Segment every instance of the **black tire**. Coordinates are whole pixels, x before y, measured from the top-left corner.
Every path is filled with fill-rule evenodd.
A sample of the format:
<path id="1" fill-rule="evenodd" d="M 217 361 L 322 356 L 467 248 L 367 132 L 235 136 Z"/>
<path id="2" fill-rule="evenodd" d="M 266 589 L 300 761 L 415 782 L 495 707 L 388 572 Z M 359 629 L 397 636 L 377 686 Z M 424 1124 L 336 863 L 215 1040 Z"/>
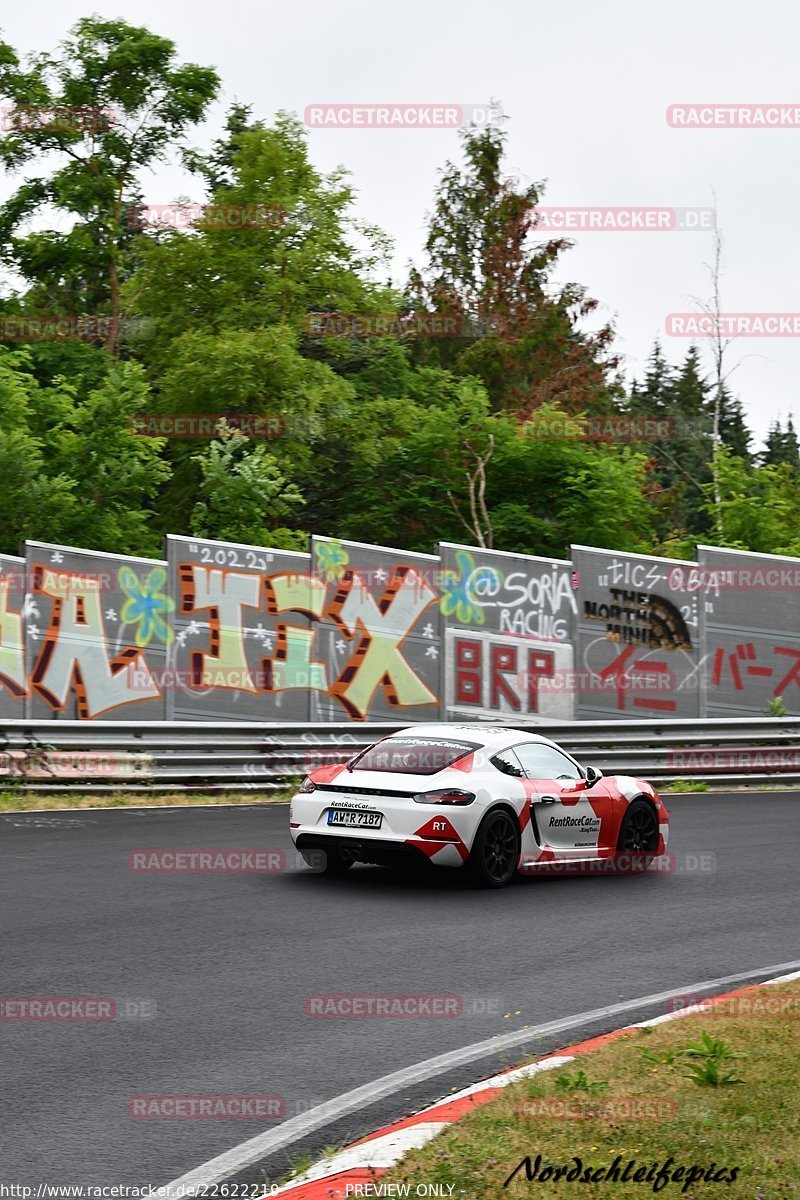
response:
<path id="1" fill-rule="evenodd" d="M 649 868 L 656 855 L 659 839 L 659 823 L 657 813 L 651 804 L 642 799 L 635 799 L 629 805 L 622 822 L 618 839 L 616 855 L 617 866 L 620 871 L 627 874 L 641 873 Z"/>
<path id="2" fill-rule="evenodd" d="M 344 875 L 353 865 L 356 860 L 347 849 L 335 846 L 326 849 L 318 848 L 302 850 L 300 852 L 305 862 L 315 873 L 336 876 Z"/>
<path id="3" fill-rule="evenodd" d="M 517 820 L 505 809 L 495 809 L 486 816 L 479 827 L 467 864 L 468 873 L 475 884 L 487 888 L 498 888 L 508 885 L 514 877 L 518 868 L 520 853 L 520 832 Z"/>

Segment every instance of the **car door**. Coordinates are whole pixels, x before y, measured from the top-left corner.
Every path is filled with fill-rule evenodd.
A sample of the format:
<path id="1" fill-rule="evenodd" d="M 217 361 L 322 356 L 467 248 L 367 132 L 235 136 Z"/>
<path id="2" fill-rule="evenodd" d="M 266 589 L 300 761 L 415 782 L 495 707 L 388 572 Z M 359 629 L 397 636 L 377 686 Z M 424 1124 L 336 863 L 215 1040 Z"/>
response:
<path id="1" fill-rule="evenodd" d="M 602 779 L 589 788 L 578 765 L 558 748 L 543 743 L 522 743 L 514 746 L 514 751 L 532 785 L 531 804 L 535 831 L 540 845 L 550 847 L 561 857 L 591 857 L 597 852 L 604 817 L 608 816 L 611 801 Z"/>

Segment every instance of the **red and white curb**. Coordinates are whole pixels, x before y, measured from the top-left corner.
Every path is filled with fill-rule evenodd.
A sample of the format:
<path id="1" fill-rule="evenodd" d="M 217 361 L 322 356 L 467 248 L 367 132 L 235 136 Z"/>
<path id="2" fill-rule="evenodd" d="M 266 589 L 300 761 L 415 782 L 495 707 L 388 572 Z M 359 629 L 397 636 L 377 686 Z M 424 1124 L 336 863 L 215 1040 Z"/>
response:
<path id="1" fill-rule="evenodd" d="M 267 1194 L 290 1197 L 294 1200 L 339 1200 L 364 1194 L 364 1184 L 373 1183 L 409 1151 L 421 1148 L 444 1128 L 477 1106 L 491 1101 L 506 1087 L 517 1080 L 562 1067 L 576 1058 L 620 1038 L 633 1029 L 651 1027 L 704 1011 L 702 1002 L 673 1012 L 669 1012 L 572 1045 L 555 1055 L 550 1055 L 515 1069 L 492 1076 L 438 1101 L 410 1116 L 378 1130 L 355 1144 L 316 1164 L 289 1183 Z M 724 993 L 714 999 L 728 999 L 752 992 L 761 987 L 785 983 L 800 979 L 798 971 Z"/>

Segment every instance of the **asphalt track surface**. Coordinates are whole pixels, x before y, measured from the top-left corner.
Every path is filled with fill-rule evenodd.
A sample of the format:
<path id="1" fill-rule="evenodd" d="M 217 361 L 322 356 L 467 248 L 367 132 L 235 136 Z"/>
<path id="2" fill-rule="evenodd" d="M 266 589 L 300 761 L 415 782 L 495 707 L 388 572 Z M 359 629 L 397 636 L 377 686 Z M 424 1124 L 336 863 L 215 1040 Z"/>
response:
<path id="1" fill-rule="evenodd" d="M 275 1095 L 284 1097 L 287 1118 L 395 1070 L 497 1034 L 697 981 L 798 959 L 800 796 L 757 792 L 671 797 L 673 872 L 634 877 L 528 878 L 500 892 L 469 891 L 458 873 L 440 870 L 427 879 L 361 866 L 339 881 L 312 874 L 296 862 L 288 837 L 286 805 L 173 809 L 107 810 L 0 815 L 0 994 L 6 997 L 99 996 L 150 1002 L 154 1016 L 98 1022 L 1 1021 L 0 1183 L 162 1185 L 275 1124 L 257 1120 L 133 1120 L 127 1113 L 131 1095 Z M 278 874 L 141 874 L 129 870 L 129 853 L 140 848 L 211 848 L 284 849 L 288 868 Z M 305 1015 L 307 995 L 342 994 L 454 994 L 465 998 L 465 1014 L 449 1019 L 318 1019 Z M 273 1175 L 298 1152 L 346 1142 L 477 1077 L 513 1064 L 499 1057 L 354 1115 L 268 1168 Z"/>

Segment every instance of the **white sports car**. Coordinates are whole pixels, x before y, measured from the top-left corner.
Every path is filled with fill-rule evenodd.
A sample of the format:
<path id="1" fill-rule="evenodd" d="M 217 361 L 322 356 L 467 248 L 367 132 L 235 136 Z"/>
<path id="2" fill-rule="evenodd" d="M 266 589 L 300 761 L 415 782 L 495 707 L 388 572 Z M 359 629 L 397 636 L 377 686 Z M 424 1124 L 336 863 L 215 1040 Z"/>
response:
<path id="1" fill-rule="evenodd" d="M 492 888 L 508 884 L 516 873 L 578 869 L 644 870 L 667 848 L 669 817 L 663 802 L 649 783 L 626 776 L 604 777 L 596 767 L 581 765 L 551 740 L 518 730 L 477 725 L 434 724 L 414 726 L 382 739 L 346 763 L 316 768 L 308 775 L 290 804 L 290 830 L 294 843 L 308 865 L 338 875 L 357 862 L 385 864 L 422 859 L 446 867 L 465 867 L 478 883 Z"/>

